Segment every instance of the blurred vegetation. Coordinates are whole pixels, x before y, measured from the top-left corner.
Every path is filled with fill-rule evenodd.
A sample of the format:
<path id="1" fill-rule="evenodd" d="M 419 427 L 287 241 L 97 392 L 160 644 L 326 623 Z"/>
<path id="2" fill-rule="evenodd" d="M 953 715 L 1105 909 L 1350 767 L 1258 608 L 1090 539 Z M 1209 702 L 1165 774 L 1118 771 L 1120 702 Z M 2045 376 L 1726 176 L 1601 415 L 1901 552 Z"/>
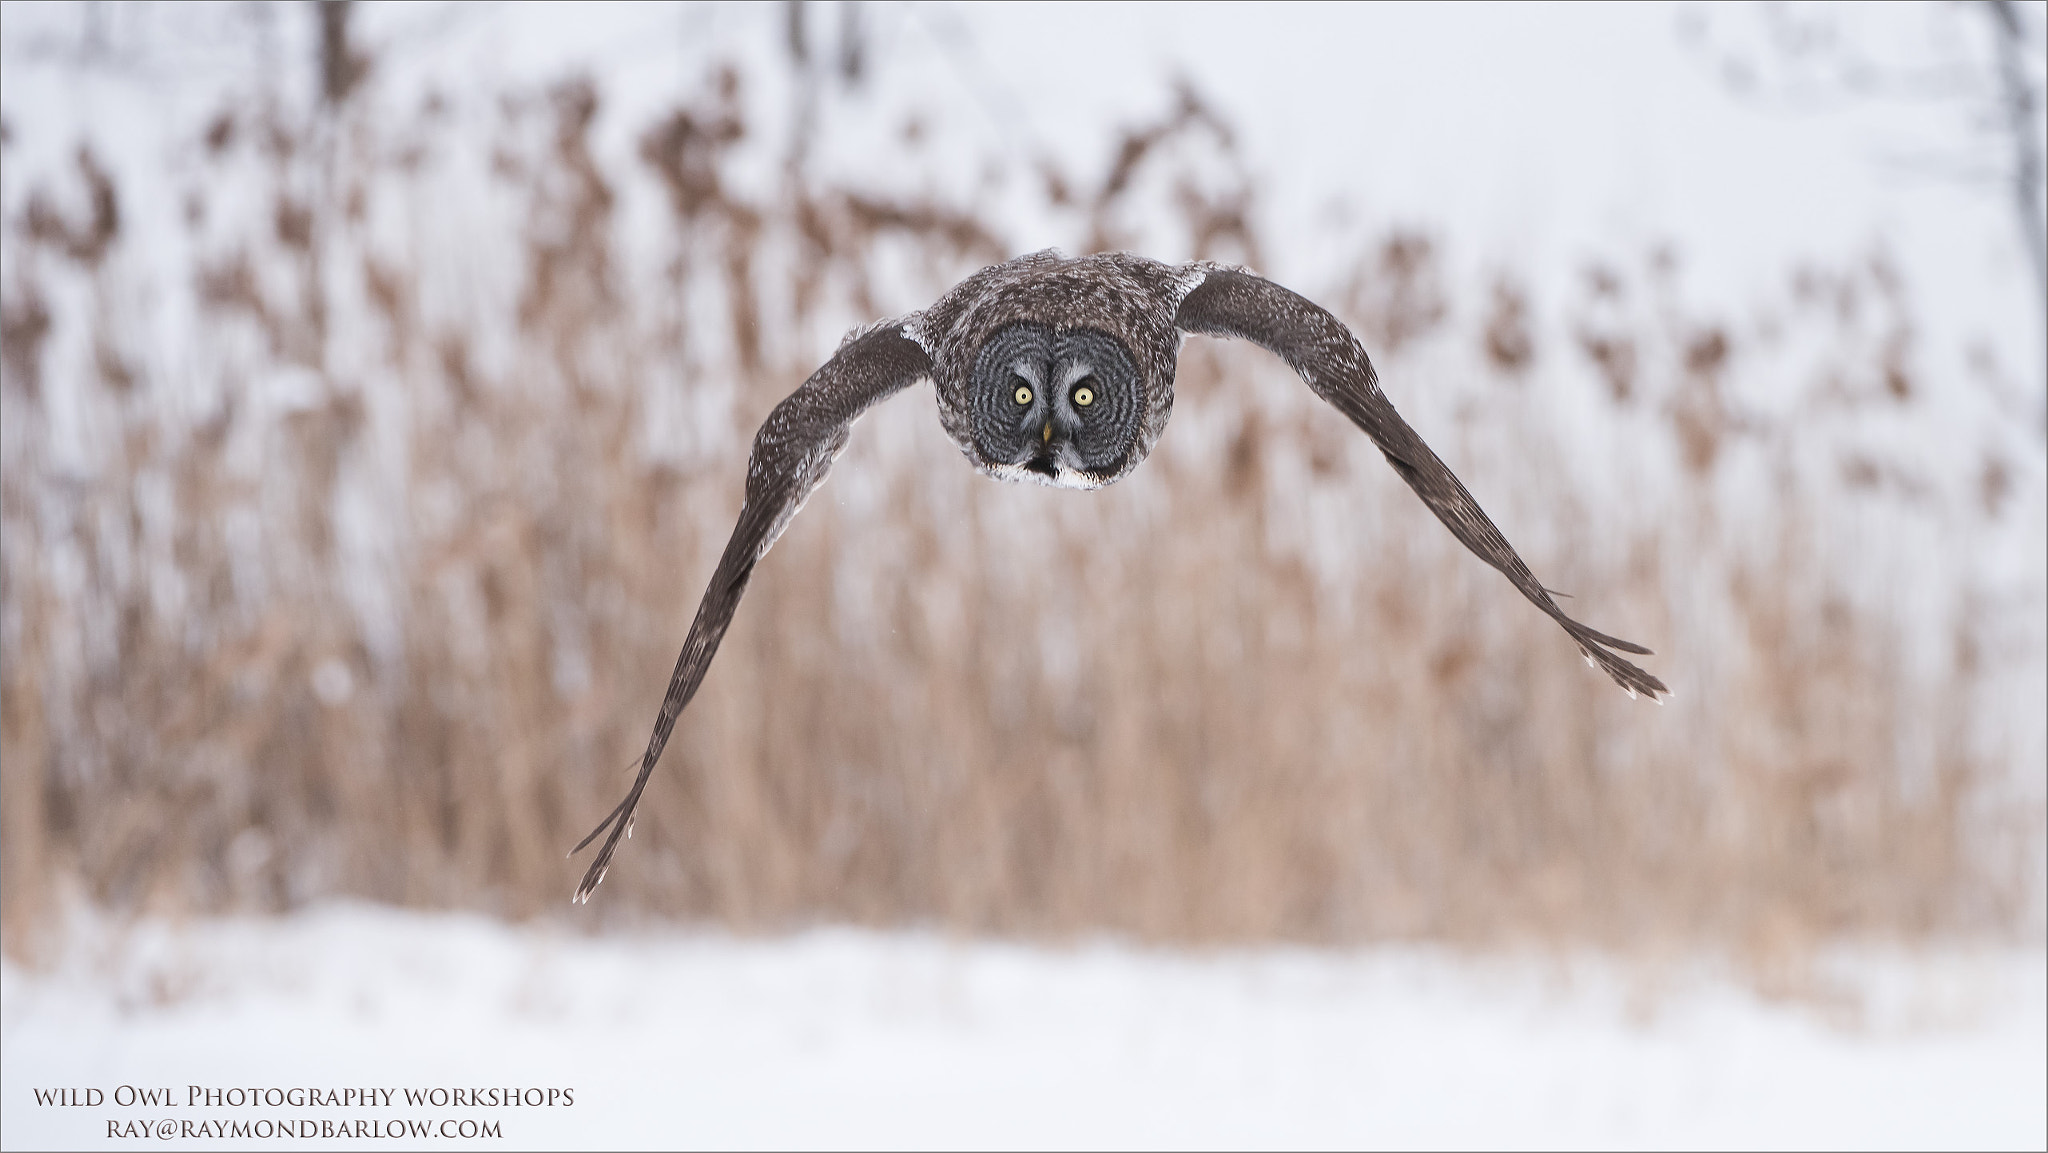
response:
<path id="1" fill-rule="evenodd" d="M 1769 341 L 1686 312 L 1675 254 L 1588 266 L 1558 341 L 1513 273 L 1464 300 L 1427 232 L 1396 228 L 1363 240 L 1340 283 L 1308 286 L 1355 324 L 1418 425 L 1585 621 L 1661 650 L 1650 666 L 1678 690 L 1665 710 L 1627 700 L 1426 514 L 1365 442 L 1259 350 L 1194 340 L 1183 351 L 1174 426 L 1146 470 L 1101 495 L 991 485 L 962 464 L 914 396 L 864 421 L 829 483 L 767 560 L 589 918 L 692 917 L 755 930 L 824 919 L 1032 935 L 1109 931 L 1157 941 L 1552 941 L 1638 950 L 1726 947 L 1768 965 L 1842 936 L 1913 940 L 2035 931 L 2042 822 L 1978 706 L 2000 669 L 1982 604 L 1961 599 L 1932 672 L 1914 664 L 1905 627 L 1829 543 L 1850 502 L 1882 522 L 1924 499 L 1909 464 L 1870 450 L 1805 466 L 1822 429 L 1925 404 L 1896 275 L 1882 259 L 1804 272 Z M 520 916 L 565 910 L 581 865 L 562 855 L 618 798 L 736 505 L 751 430 L 852 324 L 913 307 L 1009 249 L 995 208 L 844 181 L 813 162 L 803 109 L 771 179 L 734 169 L 756 136 L 736 64 L 703 76 L 699 96 L 638 129 L 637 159 L 607 168 L 590 137 L 605 94 L 593 79 L 495 95 L 482 137 L 437 94 L 403 117 L 362 98 L 377 70 L 332 20 L 317 107 L 226 106 L 195 135 L 179 189 L 124 187 L 83 143 L 72 184 L 36 187 L 4 215 L 4 903 L 11 951 L 71 893 L 112 909 L 279 910 L 335 895 Z M 1047 162 L 1030 193 L 1088 249 L 1125 245 L 1166 221 L 1194 256 L 1262 264 L 1255 191 L 1225 119 L 1187 87 L 1158 119 L 1125 131 L 1097 181 Z M 165 349 L 123 247 L 137 243 L 122 206 L 151 195 L 184 196 L 189 350 Z M 1731 381 L 1784 368 L 1798 346 L 1833 384 L 1789 416 L 1747 410 Z M 1584 381 L 1601 419 L 1577 428 L 1531 374 L 1547 357 Z M 873 66 L 805 51 L 797 30 L 788 67 L 819 74 L 809 99 Z M 1632 492 L 1586 462 L 1597 444 L 1618 475 L 1649 453 L 1679 462 Z M 659 189 L 660 227 L 631 231 L 619 219 L 624 187 Z M 1986 458 L 1979 517 L 2000 516 L 2002 465 Z"/>

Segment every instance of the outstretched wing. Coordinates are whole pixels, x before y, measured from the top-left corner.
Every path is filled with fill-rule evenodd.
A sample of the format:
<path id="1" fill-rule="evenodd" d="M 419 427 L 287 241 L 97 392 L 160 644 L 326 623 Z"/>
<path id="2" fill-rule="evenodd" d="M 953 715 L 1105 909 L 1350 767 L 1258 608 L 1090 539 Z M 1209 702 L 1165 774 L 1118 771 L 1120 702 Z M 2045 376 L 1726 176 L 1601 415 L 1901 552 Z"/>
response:
<path id="1" fill-rule="evenodd" d="M 1389 462 L 1430 509 L 1470 551 L 1500 571 L 1528 599 L 1562 626 L 1577 642 L 1583 654 L 1633 696 L 1640 693 L 1655 701 L 1670 691 L 1659 679 L 1609 650 L 1648 655 L 1651 650 L 1592 630 L 1567 616 L 1478 505 L 1473 496 L 1394 409 L 1379 388 L 1375 371 L 1355 336 L 1330 313 L 1288 289 L 1248 273 L 1216 269 L 1181 302 L 1176 324 L 1187 332 L 1238 337 L 1255 342 L 1284 359 L 1317 394 L 1348 417 L 1374 441 Z"/>
<path id="2" fill-rule="evenodd" d="M 775 408 L 757 434 L 750 454 L 744 501 L 738 522 L 705 592 L 674 671 L 636 779 L 625 799 L 571 853 L 578 852 L 609 828 L 610 834 L 576 890 L 575 900 L 584 903 L 603 878 L 620 839 L 630 830 L 635 809 L 678 717 L 698 689 L 756 565 L 818 485 L 847 442 L 850 425 L 871 406 L 932 372 L 926 351 L 904 335 L 900 322 L 855 335 L 797 390 Z"/>

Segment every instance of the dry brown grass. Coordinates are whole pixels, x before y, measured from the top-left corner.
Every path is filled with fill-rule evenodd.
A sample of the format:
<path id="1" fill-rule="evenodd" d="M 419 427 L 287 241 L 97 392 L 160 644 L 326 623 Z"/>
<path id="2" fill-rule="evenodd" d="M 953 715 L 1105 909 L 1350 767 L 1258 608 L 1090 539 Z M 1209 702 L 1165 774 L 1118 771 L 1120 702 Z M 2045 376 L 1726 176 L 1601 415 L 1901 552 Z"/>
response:
<path id="1" fill-rule="evenodd" d="M 1837 491 L 1792 473 L 1766 519 L 1727 499 L 1717 478 L 1736 442 L 1793 435 L 1745 424 L 1724 398 L 1731 334 L 1614 309 L 1621 273 L 1592 273 L 1576 350 L 1533 343 L 1526 290 L 1502 278 L 1472 350 L 1406 355 L 1445 337 L 1449 299 L 1428 236 L 1400 231 L 1369 247 L 1334 296 L 1380 352 L 1397 403 L 1443 365 L 1482 367 L 1494 377 L 1418 423 L 1587 621 L 1654 646 L 1679 699 L 1661 711 L 1623 698 L 1544 620 L 1440 530 L 1365 444 L 1257 350 L 1190 343 L 1172 433 L 1137 478 L 1087 497 L 988 484 L 962 465 L 921 399 L 903 398 L 863 424 L 834 477 L 765 564 L 589 918 L 649 913 L 766 928 L 821 918 L 1037 935 L 1107 930 L 1159 941 L 1548 940 L 1652 951 L 1710 944 L 1772 959 L 1824 939 L 2006 933 L 2029 925 L 2039 815 L 2003 792 L 2009 764 L 1969 736 L 1980 666 L 1915 679 L 1893 621 L 1809 528 L 1832 515 Z M 766 200 L 736 194 L 725 167 L 748 131 L 732 72 L 643 134 L 638 171 L 605 172 L 588 140 L 601 92 L 585 82 L 507 105 L 490 163 L 501 215 L 434 237 L 432 167 L 455 133 L 424 112 L 399 149 L 346 108 L 317 123 L 246 111 L 214 122 L 195 194 L 268 188 L 263 224 L 214 231 L 190 272 L 216 404 L 179 404 L 123 308 L 119 190 L 85 153 L 86 210 L 39 198 L 10 217 L 5 285 L 4 894 L 11 950 L 69 886 L 110 908 L 280 909 L 333 894 L 522 916 L 565 906 L 581 866 L 561 855 L 616 800 L 734 510 L 750 430 L 846 323 L 901 306 L 1006 253 L 997 225 L 969 208 L 830 185 L 795 161 Z M 1047 195 L 1086 236 L 1117 239 L 1139 184 L 1167 187 L 1198 253 L 1255 258 L 1248 188 L 1211 193 L 1173 169 L 1178 142 L 1230 152 L 1228 128 L 1190 92 L 1162 121 L 1132 130 L 1099 190 L 1054 172 Z M 1622 492 L 1584 500 L 1526 373 L 1541 356 L 1566 356 L 1617 408 L 1680 446 L 1675 496 L 1646 510 Z M 618 246 L 618 186 L 653 176 L 670 212 L 663 290 L 635 290 Z M 516 294 L 449 271 L 488 246 L 518 254 Z M 91 412 L 83 472 L 58 460 L 62 410 Z M 58 359 L 53 316 L 92 342 L 92 359 Z M 260 399 L 287 369 L 312 382 L 290 407 Z M 391 215 L 414 221 L 408 244 L 375 239 Z"/>

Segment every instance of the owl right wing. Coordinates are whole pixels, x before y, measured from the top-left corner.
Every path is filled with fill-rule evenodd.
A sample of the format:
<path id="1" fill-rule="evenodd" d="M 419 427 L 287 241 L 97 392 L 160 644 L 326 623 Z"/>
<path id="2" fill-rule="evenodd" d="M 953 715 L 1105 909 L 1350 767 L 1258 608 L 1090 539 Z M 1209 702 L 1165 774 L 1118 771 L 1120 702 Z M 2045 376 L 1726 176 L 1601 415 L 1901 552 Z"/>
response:
<path id="1" fill-rule="evenodd" d="M 1375 370 L 1354 334 L 1329 312 L 1286 288 L 1249 273 L 1213 268 L 1180 303 L 1176 325 L 1187 332 L 1245 338 L 1280 356 L 1319 395 L 1365 432 L 1424 503 L 1469 550 L 1504 574 L 1517 590 L 1566 630 L 1587 658 L 1632 696 L 1640 693 L 1655 701 L 1670 691 L 1659 679 L 1610 650 L 1647 655 L 1651 650 L 1593 630 L 1566 615 L 1453 473 L 1394 409 L 1379 387 Z"/>
<path id="2" fill-rule="evenodd" d="M 631 790 L 607 818 L 570 852 L 572 856 L 609 829 L 610 833 L 577 889 L 574 900 L 584 903 L 603 878 L 620 840 L 630 829 L 635 809 L 679 716 L 700 685 L 756 566 L 820 482 L 847 442 L 851 424 L 869 408 L 932 372 L 926 349 L 907 337 L 900 321 L 855 334 L 801 386 L 774 409 L 755 437 L 749 460 L 744 502 L 735 528 L 705 592 L 680 655 Z"/>

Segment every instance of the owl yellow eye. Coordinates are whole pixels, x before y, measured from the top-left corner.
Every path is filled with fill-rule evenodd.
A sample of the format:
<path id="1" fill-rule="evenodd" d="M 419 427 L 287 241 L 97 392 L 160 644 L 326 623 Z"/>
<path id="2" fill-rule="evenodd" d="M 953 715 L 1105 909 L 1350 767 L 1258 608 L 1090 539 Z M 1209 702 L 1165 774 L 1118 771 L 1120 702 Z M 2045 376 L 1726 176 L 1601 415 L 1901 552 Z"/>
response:
<path id="1" fill-rule="evenodd" d="M 1073 402 L 1080 407 L 1091 406 L 1095 399 L 1094 389 L 1084 385 L 1075 389 L 1072 396 Z"/>
<path id="2" fill-rule="evenodd" d="M 1019 385 L 1015 391 L 1014 396 L 1015 403 L 1020 406 L 1025 406 L 1030 404 L 1033 398 L 1032 390 L 1028 386 Z"/>

